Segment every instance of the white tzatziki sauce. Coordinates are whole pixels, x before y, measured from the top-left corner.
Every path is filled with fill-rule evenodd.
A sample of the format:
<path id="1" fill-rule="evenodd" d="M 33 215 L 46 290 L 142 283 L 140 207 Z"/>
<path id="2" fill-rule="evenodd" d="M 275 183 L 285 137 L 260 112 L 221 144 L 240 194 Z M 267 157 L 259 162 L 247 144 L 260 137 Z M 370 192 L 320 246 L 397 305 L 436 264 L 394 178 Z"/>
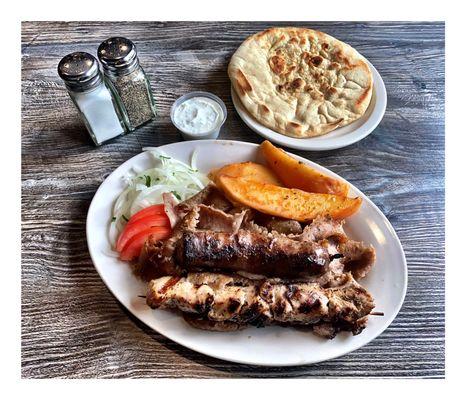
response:
<path id="1" fill-rule="evenodd" d="M 219 104 L 215 100 L 205 97 L 194 97 L 185 101 L 178 106 L 174 112 L 174 123 L 181 129 L 192 134 L 203 134 L 211 131 L 217 127 L 222 122 L 223 116 L 223 111 Z"/>

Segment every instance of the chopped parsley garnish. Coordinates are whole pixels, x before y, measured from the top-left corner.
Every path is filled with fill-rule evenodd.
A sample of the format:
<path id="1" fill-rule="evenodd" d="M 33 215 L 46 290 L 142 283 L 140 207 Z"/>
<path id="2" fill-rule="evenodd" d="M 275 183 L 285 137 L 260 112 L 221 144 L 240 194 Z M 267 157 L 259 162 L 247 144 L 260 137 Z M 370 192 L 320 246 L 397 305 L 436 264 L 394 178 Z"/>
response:
<path id="1" fill-rule="evenodd" d="M 177 199 L 181 201 L 181 196 L 175 191 L 170 192 L 173 193 L 173 194 Z"/>
<path id="2" fill-rule="evenodd" d="M 112 222 L 116 221 L 116 217 L 115 216 L 111 218 L 113 219 L 111 220 Z"/>
<path id="3" fill-rule="evenodd" d="M 122 215 L 122 218 L 127 222 L 130 220 L 124 215 Z"/>
<path id="4" fill-rule="evenodd" d="M 171 159 L 171 157 L 160 155 L 160 157 L 159 155 L 160 159 L 164 159 L 167 160 Z"/>
<path id="5" fill-rule="evenodd" d="M 144 180 L 145 178 L 145 185 L 148 187 L 150 187 L 151 183 L 151 177 L 146 175 L 142 176 L 140 176 L 137 178 Z M 157 177 L 156 180 L 159 180 Z"/>

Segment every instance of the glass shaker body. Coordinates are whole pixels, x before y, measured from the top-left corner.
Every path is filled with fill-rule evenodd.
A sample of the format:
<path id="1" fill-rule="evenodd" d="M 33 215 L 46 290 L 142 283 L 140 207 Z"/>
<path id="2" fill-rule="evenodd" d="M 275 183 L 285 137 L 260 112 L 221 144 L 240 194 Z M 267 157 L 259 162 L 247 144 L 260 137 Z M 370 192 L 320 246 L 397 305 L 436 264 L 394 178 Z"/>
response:
<path id="1" fill-rule="evenodd" d="M 113 96 L 109 88 L 103 80 L 101 84 L 87 92 L 76 92 L 67 90 L 76 107 L 92 139 L 96 145 L 100 145 L 114 138 L 126 133 L 126 127 L 123 114 Z"/>
<path id="2" fill-rule="evenodd" d="M 103 67 L 105 78 L 112 90 L 121 108 L 124 112 L 125 121 L 128 129 L 132 130 L 154 118 L 156 114 L 156 107 L 149 80 L 146 75 L 138 60 L 136 48 L 133 42 L 128 39 L 121 37 L 112 37 L 101 43 L 98 49 L 98 57 Z"/>
<path id="3" fill-rule="evenodd" d="M 92 139 L 96 145 L 100 145 L 107 141 L 125 133 L 126 129 L 124 122 L 123 114 L 113 96 L 111 91 L 104 80 L 96 58 L 87 53 L 81 52 L 76 52 L 63 57 L 58 66 L 58 74 L 63 80 L 68 92 L 78 111 Z"/>
<path id="4" fill-rule="evenodd" d="M 120 107 L 124 112 L 125 121 L 129 130 L 133 130 L 154 118 L 156 114 L 156 107 L 149 81 L 142 67 L 139 65 L 132 71 L 123 75 L 117 75 L 105 74 L 105 79 L 114 93 L 116 98 L 119 103 Z"/>

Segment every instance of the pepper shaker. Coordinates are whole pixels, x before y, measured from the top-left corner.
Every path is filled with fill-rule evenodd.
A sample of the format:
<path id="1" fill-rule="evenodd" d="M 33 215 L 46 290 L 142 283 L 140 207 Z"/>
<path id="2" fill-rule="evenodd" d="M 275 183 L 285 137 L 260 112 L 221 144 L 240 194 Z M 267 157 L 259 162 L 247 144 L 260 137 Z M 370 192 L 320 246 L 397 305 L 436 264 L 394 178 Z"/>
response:
<path id="1" fill-rule="evenodd" d="M 98 49 L 98 57 L 103 67 L 105 77 L 109 84 L 121 103 L 121 107 L 125 112 L 125 121 L 130 131 L 154 118 L 156 114 L 155 103 L 149 81 L 142 67 L 140 66 L 135 45 L 131 40 L 121 37 L 112 37 L 101 43 Z"/>
<path id="2" fill-rule="evenodd" d="M 83 121 L 91 137 L 96 145 L 100 145 L 107 141 L 125 133 L 126 129 L 123 119 L 122 113 L 112 96 L 111 92 L 104 81 L 97 59 L 89 53 L 81 52 L 77 52 L 66 55 L 59 63 L 58 68 L 58 74 L 64 82 L 70 96 L 78 110 Z"/>

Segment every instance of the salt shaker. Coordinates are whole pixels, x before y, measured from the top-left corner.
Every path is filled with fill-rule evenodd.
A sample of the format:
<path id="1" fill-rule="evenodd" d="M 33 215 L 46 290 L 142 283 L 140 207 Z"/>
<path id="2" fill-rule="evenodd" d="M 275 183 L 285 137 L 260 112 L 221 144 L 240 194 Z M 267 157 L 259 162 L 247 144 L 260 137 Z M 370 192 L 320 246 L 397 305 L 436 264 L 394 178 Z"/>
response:
<path id="1" fill-rule="evenodd" d="M 154 97 L 151 90 L 150 83 L 142 67 L 140 66 L 136 48 L 133 42 L 128 39 L 121 37 L 114 37 L 108 39 L 101 43 L 98 49 L 98 57 L 103 67 L 105 77 L 117 96 L 121 103 L 121 107 L 125 112 L 125 121 L 129 130 L 133 130 L 137 127 L 153 119 L 156 113 Z"/>
<path id="2" fill-rule="evenodd" d="M 89 53 L 81 52 L 76 52 L 67 55 L 60 62 L 58 66 L 58 74 L 64 82 L 70 96 L 78 110 L 91 137 L 96 145 L 100 145 L 107 141 L 125 133 L 126 129 L 123 118 L 123 114 L 114 100 L 111 92 L 104 81 L 97 59 Z"/>

